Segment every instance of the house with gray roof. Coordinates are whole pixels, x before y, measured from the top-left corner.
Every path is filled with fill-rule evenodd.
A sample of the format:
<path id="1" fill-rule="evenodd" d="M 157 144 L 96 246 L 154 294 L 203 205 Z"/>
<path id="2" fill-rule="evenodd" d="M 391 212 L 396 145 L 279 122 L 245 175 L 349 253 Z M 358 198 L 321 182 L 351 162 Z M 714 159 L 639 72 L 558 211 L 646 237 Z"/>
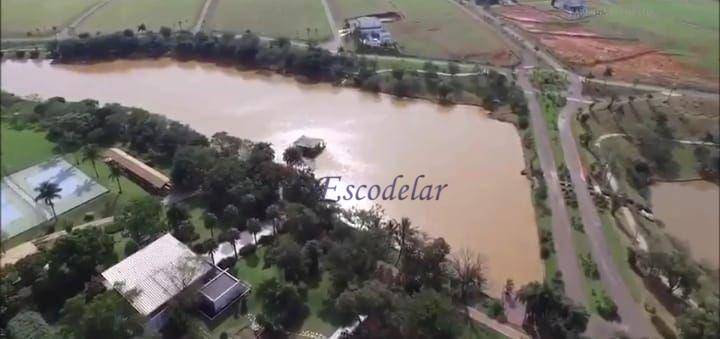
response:
<path id="1" fill-rule="evenodd" d="M 189 248 L 170 234 L 166 234 L 108 269 L 101 274 L 108 289 L 113 289 L 122 295 L 140 314 L 146 318 L 150 327 L 159 330 L 167 323 L 170 313 L 167 307 L 171 301 L 184 291 L 191 289 L 198 292 L 200 312 L 210 319 L 214 319 L 234 303 L 247 295 L 250 291 L 250 285 L 238 279 L 195 253 Z"/>

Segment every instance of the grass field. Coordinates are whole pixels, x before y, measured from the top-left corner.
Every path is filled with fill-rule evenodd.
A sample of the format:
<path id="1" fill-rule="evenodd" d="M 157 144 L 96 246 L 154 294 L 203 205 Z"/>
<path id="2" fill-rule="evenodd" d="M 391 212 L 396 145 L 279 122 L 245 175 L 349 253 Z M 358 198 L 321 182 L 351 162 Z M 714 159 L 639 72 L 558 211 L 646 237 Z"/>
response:
<path id="1" fill-rule="evenodd" d="M 248 29 L 259 34 L 274 37 L 287 37 L 293 39 L 308 40 L 308 28 L 310 38 L 319 41 L 326 40 L 332 37 L 332 33 L 321 0 L 219 0 L 214 12 L 210 14 L 210 18 L 208 27 L 213 30 L 233 32 L 242 32 Z"/>
<path id="2" fill-rule="evenodd" d="M 606 33 L 638 38 L 641 41 L 670 52 L 679 54 L 679 59 L 690 65 L 715 72 L 716 76 L 720 67 L 718 63 L 720 48 L 718 43 L 720 23 L 720 9 L 718 1 L 710 0 L 687 0 L 683 1 L 669 0 L 624 0 L 620 1 L 594 1 L 593 6 L 604 14 L 592 18 L 587 27 Z"/>
<path id="3" fill-rule="evenodd" d="M 114 0 L 100 9 L 81 24 L 77 29 L 77 33 L 86 32 L 94 33 L 98 31 L 105 32 L 112 32 L 128 28 L 133 29 L 143 23 L 151 30 L 158 30 L 162 25 L 176 29 L 189 29 L 194 26 L 204 3 L 202 0 L 174 0 L 170 1 L 156 0 Z"/>
<path id="4" fill-rule="evenodd" d="M 6 124 L 2 124 L 0 128 L 0 146 L 1 144 L 0 162 L 3 170 L 2 175 L 10 174 L 44 161 L 48 160 L 55 155 L 53 151 L 54 144 L 46 140 L 44 136 L 44 132 L 39 132 L 27 129 L 21 130 L 11 128 Z"/>
<path id="5" fill-rule="evenodd" d="M 507 52 L 508 48 L 501 39 L 487 24 L 475 20 L 456 6 L 447 1 L 429 0 L 372 0 L 368 1 L 358 0 L 328 0 L 333 11 L 333 16 L 341 27 L 346 18 L 367 14 L 391 11 L 396 11 L 405 16 L 402 20 L 390 23 L 388 27 L 393 37 L 399 44 L 403 53 L 425 57 L 449 59 L 464 59 L 480 61 L 500 61 L 507 58 L 502 52 Z"/>
<path id="6" fill-rule="evenodd" d="M 0 12 L 2 37 L 28 37 L 27 32 L 32 32 L 32 36 L 39 36 L 52 34 L 54 26 L 58 31 L 78 17 L 86 10 L 100 1 L 98 0 L 1 0 L 2 9 Z"/>

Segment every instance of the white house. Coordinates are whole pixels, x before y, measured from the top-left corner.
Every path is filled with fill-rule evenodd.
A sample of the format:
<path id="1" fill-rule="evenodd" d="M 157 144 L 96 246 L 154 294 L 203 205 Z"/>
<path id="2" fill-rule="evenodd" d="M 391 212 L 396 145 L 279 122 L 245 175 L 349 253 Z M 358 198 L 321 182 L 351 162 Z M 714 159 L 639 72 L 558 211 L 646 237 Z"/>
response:
<path id="1" fill-rule="evenodd" d="M 190 287 L 197 288 L 200 296 L 200 310 L 209 318 L 214 318 L 238 300 L 250 293 L 250 286 L 194 253 L 185 245 L 170 234 L 166 234 L 102 273 L 106 287 L 117 291 L 142 315 L 146 318 L 152 328 L 160 329 L 166 324 L 169 314 L 167 310 L 168 302 Z"/>

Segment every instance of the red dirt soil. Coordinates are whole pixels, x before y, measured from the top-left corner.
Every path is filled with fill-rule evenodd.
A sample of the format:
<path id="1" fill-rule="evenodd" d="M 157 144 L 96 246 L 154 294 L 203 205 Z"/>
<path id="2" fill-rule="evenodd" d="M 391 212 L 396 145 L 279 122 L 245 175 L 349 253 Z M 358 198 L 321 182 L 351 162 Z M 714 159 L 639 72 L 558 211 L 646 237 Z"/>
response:
<path id="1" fill-rule="evenodd" d="M 529 6 L 502 6 L 493 10 L 526 32 L 526 36 L 533 38 L 564 62 L 583 74 L 591 72 L 597 77 L 601 77 L 607 67 L 612 67 L 613 73 L 612 80 L 633 81 L 637 79 L 641 82 L 672 86 L 690 86 L 718 90 L 718 79 L 704 72 L 683 64 L 671 55 L 661 53 L 653 47 L 637 41 L 626 41 L 603 38 L 602 39 L 592 38 L 595 33 L 576 23 L 569 21 L 559 25 L 563 18 L 552 13 Z M 562 35 L 553 35 L 552 32 L 562 32 Z M 580 36 L 571 36 L 576 33 Z"/>

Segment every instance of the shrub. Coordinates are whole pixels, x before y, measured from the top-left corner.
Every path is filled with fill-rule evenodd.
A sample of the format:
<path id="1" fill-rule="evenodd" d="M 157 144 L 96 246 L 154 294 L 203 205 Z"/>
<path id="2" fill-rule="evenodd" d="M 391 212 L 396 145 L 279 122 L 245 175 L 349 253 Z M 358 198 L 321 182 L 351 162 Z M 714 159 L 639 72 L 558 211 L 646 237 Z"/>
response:
<path id="1" fill-rule="evenodd" d="M 238 250 L 238 255 L 244 257 L 253 253 L 256 251 L 256 245 L 252 244 L 250 244 L 243 247 Z"/>
<path id="2" fill-rule="evenodd" d="M 540 255 L 541 259 L 545 260 L 549 258 L 552 252 L 551 250 L 547 244 L 542 244 L 540 250 Z"/>
<path id="3" fill-rule="evenodd" d="M 237 261 L 234 256 L 230 256 L 219 261 L 217 265 L 217 266 L 224 270 L 227 269 L 232 268 L 236 265 Z"/>
<path id="4" fill-rule="evenodd" d="M 25 57 L 26 52 L 21 50 L 19 50 L 15 52 L 15 54 L 16 58 L 20 58 L 21 59 Z"/>
<path id="5" fill-rule="evenodd" d="M 128 256 L 134 253 L 139 249 L 139 245 L 133 240 L 131 239 L 125 244 L 124 253 L 127 257 Z"/>
<path id="6" fill-rule="evenodd" d="M 9 338 L 20 339 L 38 339 L 52 337 L 52 329 L 46 322 L 39 313 L 31 311 L 27 311 L 18 314 L 8 321 L 7 330 Z"/>
<path id="7" fill-rule="evenodd" d="M 614 301 L 603 291 L 596 295 L 595 300 L 595 306 L 597 311 L 600 316 L 606 319 L 613 319 L 617 317 L 617 307 Z"/>
<path id="8" fill-rule="evenodd" d="M 529 127 L 529 122 L 527 116 L 520 116 L 518 119 L 518 127 L 523 130 Z"/>
<path id="9" fill-rule="evenodd" d="M 506 321 L 504 309 L 504 307 L 501 301 L 494 299 L 489 303 L 487 310 L 487 313 L 490 317 L 499 321 L 504 322 Z"/>
<path id="10" fill-rule="evenodd" d="M 262 235 L 258 240 L 258 244 L 263 245 L 267 245 L 273 242 L 274 236 L 272 235 Z"/>

